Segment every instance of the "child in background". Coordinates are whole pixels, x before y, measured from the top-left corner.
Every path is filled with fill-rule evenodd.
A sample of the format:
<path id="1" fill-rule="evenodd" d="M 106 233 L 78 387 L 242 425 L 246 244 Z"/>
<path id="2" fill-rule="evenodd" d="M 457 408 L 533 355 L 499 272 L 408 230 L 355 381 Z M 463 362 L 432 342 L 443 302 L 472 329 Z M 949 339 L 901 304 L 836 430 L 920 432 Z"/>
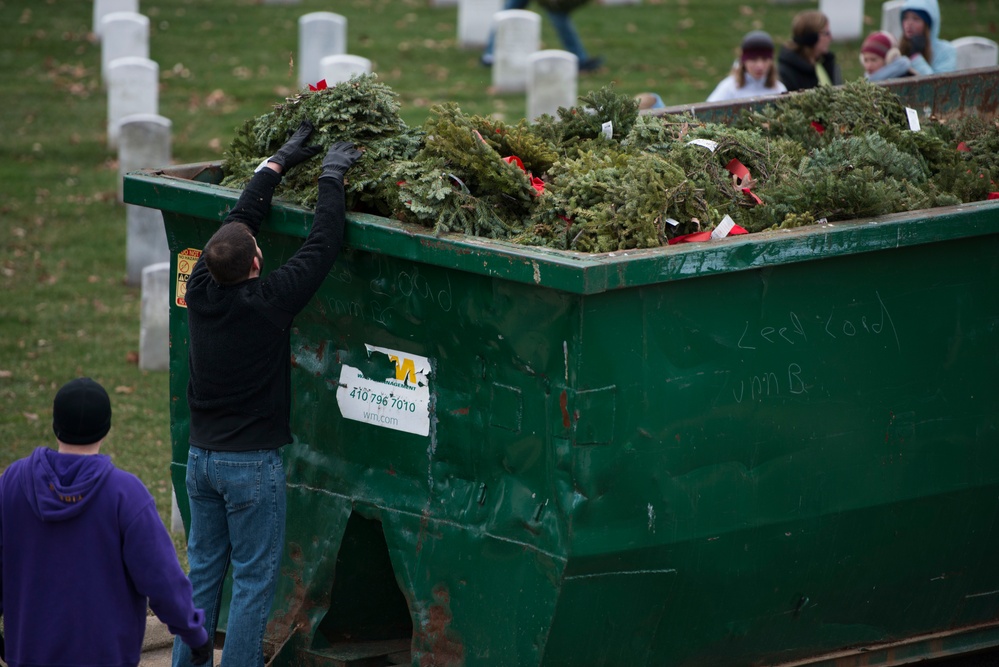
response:
<path id="1" fill-rule="evenodd" d="M 635 96 L 639 104 L 639 110 L 654 109 L 658 109 L 665 108 L 665 105 L 659 94 L 649 92 L 645 92 Z"/>
<path id="2" fill-rule="evenodd" d="M 774 61 L 774 44 L 769 34 L 763 31 L 752 31 L 743 38 L 740 48 L 739 58 L 730 75 L 721 81 L 707 99 L 708 102 L 732 100 L 743 98 L 784 93 L 788 90 L 779 80 Z"/>
<path id="3" fill-rule="evenodd" d="M 860 61 L 865 71 L 865 78 L 870 81 L 880 81 L 914 75 L 909 58 L 901 55 L 893 35 L 883 31 L 878 31 L 870 34 L 864 41 L 860 51 Z"/>

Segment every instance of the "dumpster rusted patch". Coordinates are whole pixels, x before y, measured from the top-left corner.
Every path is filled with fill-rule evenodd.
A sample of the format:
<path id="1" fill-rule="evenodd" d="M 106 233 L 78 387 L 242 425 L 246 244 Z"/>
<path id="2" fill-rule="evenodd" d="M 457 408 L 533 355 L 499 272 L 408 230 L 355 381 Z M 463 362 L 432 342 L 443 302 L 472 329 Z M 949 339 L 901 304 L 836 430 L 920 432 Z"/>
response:
<path id="1" fill-rule="evenodd" d="M 424 508 L 421 514 L 419 533 L 418 532 L 415 548 L 415 552 L 418 556 L 422 550 L 424 537 L 425 537 L 429 521 L 429 509 Z"/>
<path id="2" fill-rule="evenodd" d="M 294 568 L 283 570 L 283 576 L 293 582 L 292 592 L 285 598 L 285 613 L 274 616 L 267 625 L 267 639 L 277 645 L 277 653 L 285 645 L 294 634 L 299 633 L 310 635 L 312 630 L 311 623 L 308 613 L 311 607 L 307 602 L 307 587 L 302 579 L 303 557 L 302 551 L 299 545 L 292 543 L 288 547 L 289 559 L 295 564 Z"/>
<path id="3" fill-rule="evenodd" d="M 421 238 L 421 245 L 427 248 L 446 252 L 452 255 L 468 255 L 473 254 L 473 250 L 448 243 L 444 243 L 437 240 Z"/>
<path id="4" fill-rule="evenodd" d="M 571 418 L 567 406 L 567 393 L 564 389 L 560 395 L 559 402 L 562 414 L 563 427 L 567 429 L 571 427 Z"/>
<path id="5" fill-rule="evenodd" d="M 450 607 L 450 592 L 445 584 L 437 584 L 432 591 L 434 602 L 428 609 L 424 619 L 414 637 L 414 644 L 421 647 L 418 657 L 419 667 L 456 667 L 464 664 L 465 652 L 463 642 L 451 626 L 453 616 Z"/>

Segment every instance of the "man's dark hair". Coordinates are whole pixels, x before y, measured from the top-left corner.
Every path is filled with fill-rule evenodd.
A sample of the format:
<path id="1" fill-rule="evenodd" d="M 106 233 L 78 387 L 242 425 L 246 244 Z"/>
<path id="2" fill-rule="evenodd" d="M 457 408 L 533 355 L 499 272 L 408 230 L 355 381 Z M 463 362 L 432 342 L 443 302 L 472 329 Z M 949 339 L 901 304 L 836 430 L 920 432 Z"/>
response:
<path id="1" fill-rule="evenodd" d="M 256 246 L 249 227 L 241 223 L 228 223 L 219 228 L 207 243 L 203 251 L 206 265 L 214 280 L 221 285 L 231 285 L 245 280 L 251 268 L 253 259 L 256 255 Z"/>

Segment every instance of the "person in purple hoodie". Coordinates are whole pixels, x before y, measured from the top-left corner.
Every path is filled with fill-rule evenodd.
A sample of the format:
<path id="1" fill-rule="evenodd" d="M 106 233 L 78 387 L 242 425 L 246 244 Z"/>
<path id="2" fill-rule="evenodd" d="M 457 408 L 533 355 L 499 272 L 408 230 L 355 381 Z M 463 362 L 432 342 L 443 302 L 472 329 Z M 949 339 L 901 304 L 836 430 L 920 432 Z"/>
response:
<path id="1" fill-rule="evenodd" d="M 4 622 L 4 637 L 0 639 L 0 657 L 11 667 L 136 667 L 140 659 L 148 606 L 174 634 L 194 649 L 195 664 L 203 664 L 211 658 L 213 646 L 204 627 L 204 611 L 194 608 L 191 585 L 180 566 L 173 543 L 158 514 L 153 497 L 137 477 L 119 469 L 100 450 L 111 425 L 111 402 L 103 386 L 86 377 L 69 381 L 57 392 L 53 405 L 53 427 L 59 450 L 39 446 L 29 457 L 13 462 L 0 476 L 0 614 Z"/>

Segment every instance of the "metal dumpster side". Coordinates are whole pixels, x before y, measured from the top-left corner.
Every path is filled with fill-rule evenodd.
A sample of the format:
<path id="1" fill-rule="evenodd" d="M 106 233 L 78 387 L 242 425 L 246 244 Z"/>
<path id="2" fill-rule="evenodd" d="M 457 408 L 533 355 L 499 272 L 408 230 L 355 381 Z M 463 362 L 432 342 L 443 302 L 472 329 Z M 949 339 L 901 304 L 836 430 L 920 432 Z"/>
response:
<path id="1" fill-rule="evenodd" d="M 268 636 L 280 665 L 389 664 L 389 656 L 418 665 L 645 665 L 894 664 L 999 644 L 999 527 L 999 201 L 641 251 L 588 256 L 461 237 L 441 237 L 379 217 L 351 215 L 344 253 L 293 331 L 293 443 L 283 449 L 288 477 L 288 543 Z M 185 271 L 240 193 L 219 186 L 220 168 L 206 163 L 127 175 L 125 201 L 163 210 L 174 275 L 171 312 L 171 418 L 174 482 L 182 502 L 187 444 Z M 259 240 L 271 267 L 289 258 L 306 234 L 312 212 L 277 202 Z"/>
<path id="2" fill-rule="evenodd" d="M 972 113 L 987 117 L 994 118 L 999 110 L 999 67 L 986 67 L 948 73 L 903 78 L 884 81 L 878 84 L 892 91 L 903 104 L 914 109 L 925 118 L 932 117 L 943 120 L 959 117 Z M 756 97 L 735 101 L 681 105 L 642 112 L 655 115 L 692 113 L 703 122 L 727 122 L 733 120 L 745 109 L 751 109 L 772 103 L 773 97 Z"/>

